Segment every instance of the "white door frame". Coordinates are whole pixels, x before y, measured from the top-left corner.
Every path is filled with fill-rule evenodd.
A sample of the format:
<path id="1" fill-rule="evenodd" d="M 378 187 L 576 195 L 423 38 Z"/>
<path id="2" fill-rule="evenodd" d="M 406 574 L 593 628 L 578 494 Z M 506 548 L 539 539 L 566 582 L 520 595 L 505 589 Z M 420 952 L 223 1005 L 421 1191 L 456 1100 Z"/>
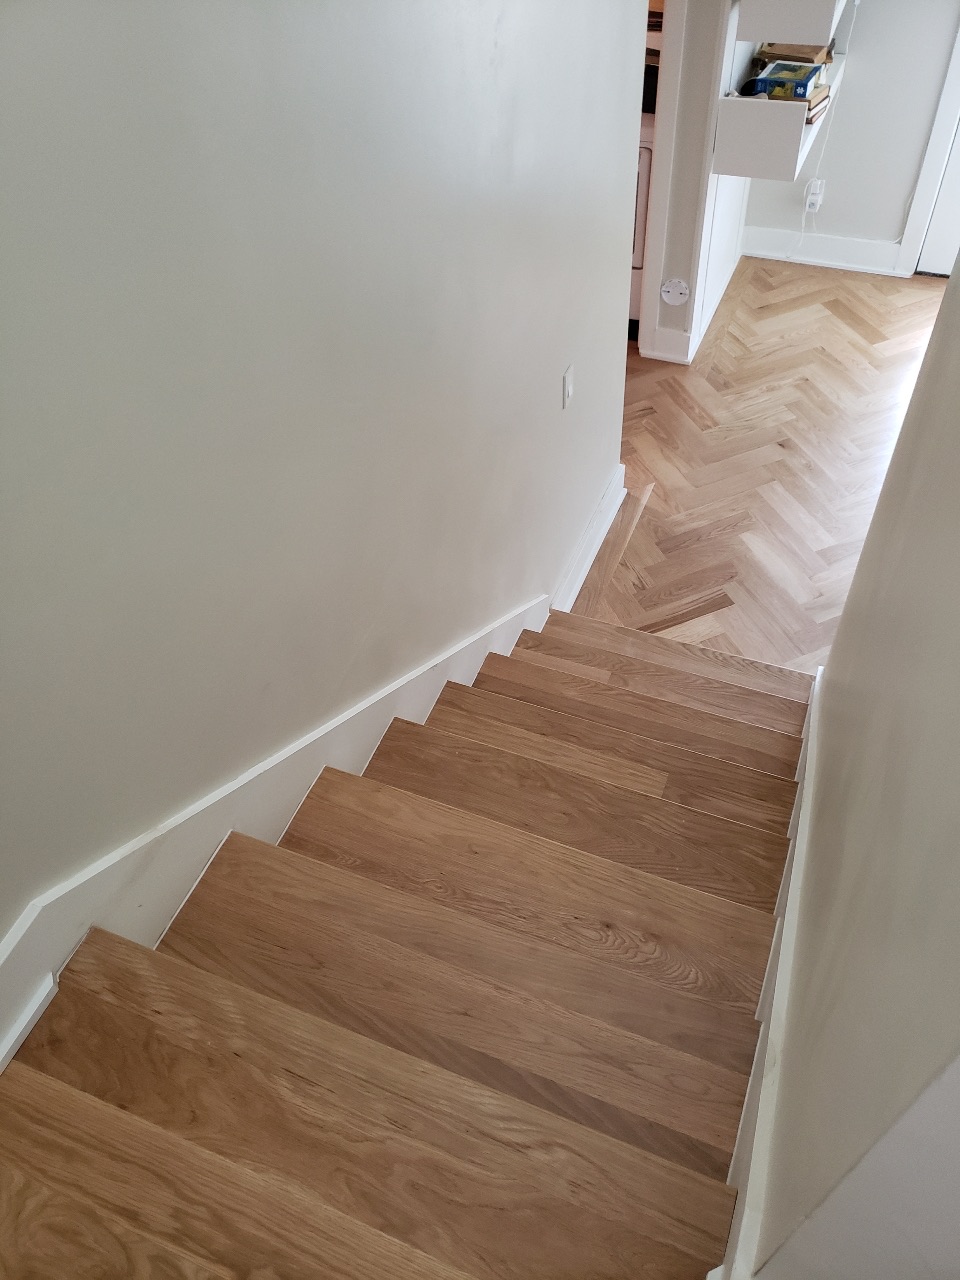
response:
<path id="1" fill-rule="evenodd" d="M 941 98 L 937 109 L 900 246 L 895 272 L 899 276 L 909 276 L 916 272 L 923 246 L 960 121 L 960 28 L 958 31 L 951 58 L 948 65 Z"/>

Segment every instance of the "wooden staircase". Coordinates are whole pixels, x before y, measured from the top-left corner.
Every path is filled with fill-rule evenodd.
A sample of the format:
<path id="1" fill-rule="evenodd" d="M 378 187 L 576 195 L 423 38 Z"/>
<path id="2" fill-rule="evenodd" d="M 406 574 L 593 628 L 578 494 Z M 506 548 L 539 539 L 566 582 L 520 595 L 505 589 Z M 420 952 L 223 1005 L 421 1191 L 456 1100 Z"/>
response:
<path id="1" fill-rule="evenodd" d="M 102 1278 L 416 1280 L 699 1280 L 722 1259 L 735 1199 L 725 1182 L 756 1042 L 754 1014 L 772 936 L 810 677 L 571 615 L 553 614 L 542 634 L 524 633 L 511 657 L 489 656 L 472 688 L 448 684 L 424 727 L 395 720 L 361 778 L 325 769 L 277 847 L 232 834 L 155 952 L 95 929 L 62 973 L 58 994 L 0 1081 L 0 1274 L 12 1280 Z"/>

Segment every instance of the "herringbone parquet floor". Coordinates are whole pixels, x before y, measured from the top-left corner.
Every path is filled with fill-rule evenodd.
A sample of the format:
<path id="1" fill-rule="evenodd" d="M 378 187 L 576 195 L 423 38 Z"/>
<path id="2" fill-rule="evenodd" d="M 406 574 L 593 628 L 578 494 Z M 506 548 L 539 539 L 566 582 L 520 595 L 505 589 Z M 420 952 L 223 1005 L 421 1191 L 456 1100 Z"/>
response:
<path id="1" fill-rule="evenodd" d="M 638 493 L 654 481 L 652 496 L 602 592 L 584 611 L 604 620 L 807 671 L 822 662 L 830 644 L 939 305 L 944 281 L 918 277 L 906 280 L 744 258 L 697 358 L 689 368 L 641 359 L 632 347 L 627 369 L 623 442 L 628 490 Z"/>

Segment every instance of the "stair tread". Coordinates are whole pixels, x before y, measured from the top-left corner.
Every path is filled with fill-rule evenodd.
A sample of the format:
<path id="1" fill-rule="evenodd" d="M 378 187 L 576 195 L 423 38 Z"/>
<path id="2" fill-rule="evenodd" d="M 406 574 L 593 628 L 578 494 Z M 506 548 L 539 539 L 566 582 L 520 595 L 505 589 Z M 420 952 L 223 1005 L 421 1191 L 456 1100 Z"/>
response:
<path id="1" fill-rule="evenodd" d="M 0 1074 L 0 1148 L 10 1161 L 57 1192 L 92 1204 L 94 1210 L 119 1216 L 128 1227 L 239 1274 L 282 1274 L 286 1280 L 316 1280 L 317 1274 L 336 1280 L 381 1280 L 385 1274 L 411 1280 L 462 1280 L 463 1274 L 327 1206 L 322 1200 L 286 1178 L 247 1169 L 15 1060 Z"/>
<path id="2" fill-rule="evenodd" d="M 708 893 L 766 911 L 774 910 L 787 850 L 787 838 L 661 799 L 641 794 L 433 728 L 394 720 L 365 770 L 365 776 L 423 795 Z"/>
<path id="3" fill-rule="evenodd" d="M 795 736 L 692 709 L 683 705 L 635 692 L 594 679 L 517 658 L 490 653 L 485 660 L 472 686 L 604 724 L 644 737 L 793 780 L 801 748 L 801 739 Z"/>
<path id="4" fill-rule="evenodd" d="M 783 835 L 789 826 L 797 784 L 677 747 L 638 737 L 600 724 L 479 689 L 448 682 L 426 721 L 435 727 L 624 787 Z"/>
<path id="5" fill-rule="evenodd" d="M 261 1181 L 269 1200 L 294 1191 L 292 1211 L 353 1224 L 353 1240 L 379 1234 L 336 1206 L 360 1195 L 366 1215 L 397 1213 L 397 1224 L 422 1222 L 424 1249 L 498 1227 L 487 1210 L 497 1206 L 500 1234 L 509 1234 L 514 1217 L 546 1251 L 535 1269 L 529 1249 L 518 1247 L 525 1275 L 564 1275 L 551 1243 L 577 1254 L 576 1233 L 581 1230 L 607 1276 L 639 1275 L 644 1257 L 660 1256 L 664 1265 L 648 1274 L 696 1278 L 721 1255 L 734 1201 L 730 1187 L 434 1066 L 176 959 L 95 930 L 63 974 L 59 1021 L 33 1033 L 31 1051 L 46 1068 L 78 1084 L 68 1088 L 18 1060 L 0 1082 L 0 1093 L 20 1111 L 18 1083 L 35 1079 L 56 1101 L 52 1153 L 43 1137 L 23 1148 L 70 1194 L 104 1186 L 106 1203 L 117 1180 L 124 1190 L 110 1210 L 148 1231 L 157 1198 L 169 1214 L 169 1196 L 157 1197 L 142 1179 L 168 1179 L 182 1157 L 189 1170 L 182 1192 L 202 1221 L 208 1203 L 191 1174 L 204 1165 L 229 1217 L 237 1190 L 243 1193 L 238 1222 L 246 1221 L 248 1191 Z M 318 1129 L 310 1128 L 307 1165 L 297 1152 L 285 1153 L 268 1133 L 289 1123 L 294 1107 L 300 1125 L 318 1120 L 335 1152 L 330 1156 Z M 189 1229 L 179 1242 L 230 1266 L 235 1259 Z M 144 1164 L 129 1195 L 127 1169 L 103 1172 L 132 1154 Z M 278 1268 L 286 1275 L 373 1275 L 374 1271 L 305 1270 Z M 424 1272 L 382 1270 L 380 1274 L 452 1275 L 436 1257 Z M 250 1223 L 256 1242 L 271 1213 L 269 1203 Z M 323 1181 L 321 1166 L 330 1168 L 330 1184 L 313 1191 L 302 1180 Z M 434 1217 L 411 1203 L 420 1193 L 435 1205 Z M 89 1088 L 114 1101 L 108 1108 L 85 1097 Z M 466 1260 L 468 1275 L 489 1275 L 489 1268 Z M 592 1274 L 588 1253 L 571 1275 Z M 131 1127 L 123 1106 L 142 1111 Z M 18 1130 L 0 1116 L 0 1135 Z M 16 1142 L 5 1147 L 5 1157 L 20 1157 Z M 179 1127 L 191 1140 L 158 1132 Z M 147 1220 L 141 1218 L 139 1190 L 145 1193 Z M 114 1071 L 119 1058 L 137 1069 Z M 270 1262 L 289 1262 L 281 1247 Z M 163 1084 L 168 1075 L 178 1083 L 178 1093 Z M 91 1017 L 91 999 L 100 1003 L 101 1014 Z M 232 1113 L 239 1093 L 243 1120 Z"/>
<path id="6" fill-rule="evenodd" d="M 565 636 L 628 657 L 633 657 L 696 674 L 712 676 L 720 680 L 760 692 L 764 692 L 806 704 L 812 691 L 813 679 L 809 674 L 769 664 L 753 659 L 586 617 L 553 610 L 544 629 L 545 633 Z"/>
<path id="7" fill-rule="evenodd" d="M 774 926 L 769 916 L 378 782 L 328 769 L 323 772 L 283 838 L 283 845 L 376 879 L 382 883 L 456 910 L 462 945 L 493 950 L 488 962 L 533 991 L 551 992 L 551 999 L 735 1070 L 749 1073 L 757 1030 L 753 1017 Z"/>
<path id="8" fill-rule="evenodd" d="M 801 734 L 807 711 L 807 703 L 743 687 L 711 676 L 662 665 L 654 661 L 628 656 L 555 632 L 523 631 L 511 655 L 520 660 L 549 666 L 604 683 L 680 703 L 693 710 L 722 716 L 797 736 Z"/>
<path id="9" fill-rule="evenodd" d="M 98 1280 L 129 1280 L 132 1276 L 163 1280 L 237 1280 L 234 1270 L 204 1262 L 170 1242 L 164 1243 L 135 1229 L 90 1201 L 61 1192 L 0 1156 L 0 1203 L 3 1207 L 2 1260 L 6 1277 L 28 1277 L 32 1280 L 63 1280 L 67 1277 L 96 1276 Z"/>
<path id="10" fill-rule="evenodd" d="M 501 1190 L 488 1184 L 485 1199 L 502 1195 L 506 1204 L 542 1205 L 542 1220 L 533 1226 L 547 1243 L 554 1230 L 553 1215 L 569 1215 L 582 1225 L 590 1218 L 631 1229 L 627 1241 L 639 1236 L 641 1245 L 703 1258 L 720 1254 L 734 1199 L 730 1188 L 456 1074 L 443 1070 L 214 973 L 223 962 L 211 953 L 208 966 L 189 965 L 164 952 L 154 953 L 100 931 L 93 931 L 65 971 L 63 984 L 150 1020 L 165 1039 L 198 1052 L 214 1050 L 271 1079 L 280 1068 L 287 1093 L 304 1085 L 312 1105 L 366 1127 L 377 1143 L 417 1144 L 476 1186 L 492 1178 Z M 484 1201 L 466 1194 L 457 1204 L 479 1209 Z M 393 1165 L 396 1187 L 406 1187 L 401 1164 Z M 365 1140 L 349 1158 L 364 1159 Z"/>
<path id="11" fill-rule="evenodd" d="M 191 1036 L 165 1026 L 162 1017 L 111 1004 L 68 982 L 50 1006 L 45 1028 L 33 1035 L 24 1060 L 36 1069 L 254 1173 L 276 1174 L 316 1195 L 327 1206 L 450 1267 L 477 1276 L 553 1279 L 560 1256 L 580 1275 L 603 1263 L 613 1271 L 616 1259 L 657 1250 L 657 1245 L 627 1223 L 543 1193 L 516 1162 L 493 1162 L 491 1149 L 460 1155 L 438 1148 L 411 1131 L 409 1114 L 384 1116 L 386 1102 L 345 1073 L 328 1073 L 317 1083 L 284 1069 L 280 1056 L 273 1065 L 252 1063 L 202 1034 Z M 662 1261 L 674 1261 L 667 1249 Z"/>
<path id="12" fill-rule="evenodd" d="M 560 1089 L 624 1112 L 625 1134 L 656 1153 L 677 1134 L 731 1154 L 747 1078 L 509 983 L 509 975 L 470 967 L 470 920 L 438 904 L 413 897 L 333 865 L 234 834 L 228 839 L 168 936 L 165 946 L 178 948 L 180 938 L 216 938 L 218 951 L 254 959 L 265 968 L 299 952 L 297 996 L 323 1000 L 326 994 L 377 1024 L 368 1034 L 380 1035 L 384 1019 L 401 1022 L 406 1033 L 434 1035 L 514 1069 L 555 1083 Z M 237 942 L 225 936 L 224 922 L 232 915 Z"/>

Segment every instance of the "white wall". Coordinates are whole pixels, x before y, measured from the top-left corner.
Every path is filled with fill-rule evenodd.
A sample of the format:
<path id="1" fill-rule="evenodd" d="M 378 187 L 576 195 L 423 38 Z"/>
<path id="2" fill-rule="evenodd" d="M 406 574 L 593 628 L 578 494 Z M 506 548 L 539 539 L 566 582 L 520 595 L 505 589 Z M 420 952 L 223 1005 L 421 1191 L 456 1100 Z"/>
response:
<path id="1" fill-rule="evenodd" d="M 929 1087 L 759 1273 L 760 1280 L 924 1280 L 954 1280 L 960 1272 L 960 1219 L 956 1211 L 957 1188 L 960 1184 L 960 1063 L 959 1059 Z"/>
<path id="2" fill-rule="evenodd" d="M 718 100 L 737 76 L 736 24 L 739 5 L 735 0 L 680 0 L 665 7 L 665 67 L 679 64 L 676 112 L 658 103 L 651 212 L 648 239 L 654 240 L 647 253 L 644 305 L 640 331 L 640 349 L 647 356 L 689 361 L 694 355 L 740 258 L 749 181 L 711 173 Z M 689 283 L 690 298 L 678 307 L 659 300 L 661 282 L 676 277 Z M 658 187 L 665 192 L 662 226 L 658 227 Z M 662 254 L 656 252 L 656 237 L 663 237 Z M 661 101 L 669 94 L 669 85 L 661 84 Z M 682 27 L 682 45 L 673 32 Z M 668 177 L 658 167 L 669 168 Z"/>
<path id="3" fill-rule="evenodd" d="M 409 0 L 401 5 L 351 0 L 25 0 L 0 9 L 0 241 L 4 305 L 0 599 L 4 600 L 1 931 L 32 895 L 166 818 L 418 663 L 554 586 L 618 461 L 645 8 L 624 0 Z M 574 362 L 577 398 L 560 412 L 561 374 Z"/>
<path id="4" fill-rule="evenodd" d="M 809 809 L 809 844 L 799 906 L 799 918 L 759 1261 L 767 1260 L 960 1052 L 956 981 L 960 968 L 960 786 L 960 664 L 956 658 L 960 618 L 960 563 L 956 555 L 960 482 L 960 277 L 952 278 L 863 551 L 823 679 L 817 760 Z"/>
<path id="5" fill-rule="evenodd" d="M 747 216 L 747 246 L 776 245 L 785 255 L 802 260 L 830 261 L 833 254 L 838 265 L 867 266 L 896 263 L 895 247 L 903 233 L 960 21 L 960 0 L 915 0 L 906 8 L 900 0 L 861 0 L 850 44 L 847 70 L 827 127 L 823 128 L 796 183 L 753 181 Z M 826 183 L 824 204 L 802 245 L 800 235 L 805 184 L 817 173 Z M 823 237 L 840 238 L 841 244 L 832 244 Z M 759 237 L 755 227 L 769 233 Z"/>

